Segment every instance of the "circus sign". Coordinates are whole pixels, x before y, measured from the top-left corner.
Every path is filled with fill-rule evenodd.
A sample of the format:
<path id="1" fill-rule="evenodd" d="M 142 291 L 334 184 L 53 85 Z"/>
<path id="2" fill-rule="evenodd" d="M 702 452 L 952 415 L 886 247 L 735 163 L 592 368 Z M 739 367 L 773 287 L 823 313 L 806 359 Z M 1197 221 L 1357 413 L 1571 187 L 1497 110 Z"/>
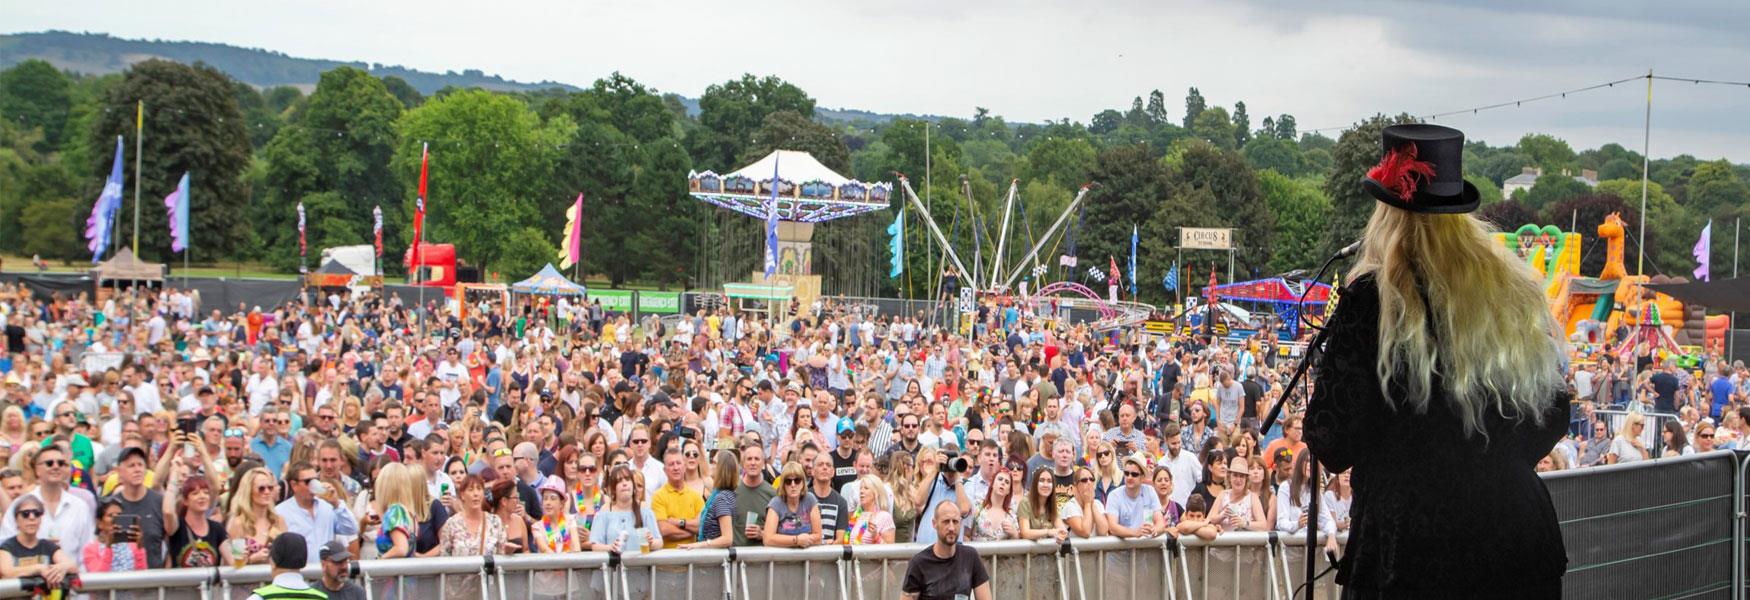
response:
<path id="1" fill-rule="evenodd" d="M 1194 228 L 1186 227 L 1180 229 L 1180 247 L 1184 249 L 1198 249 L 1227 250 L 1231 249 L 1232 228 Z"/>

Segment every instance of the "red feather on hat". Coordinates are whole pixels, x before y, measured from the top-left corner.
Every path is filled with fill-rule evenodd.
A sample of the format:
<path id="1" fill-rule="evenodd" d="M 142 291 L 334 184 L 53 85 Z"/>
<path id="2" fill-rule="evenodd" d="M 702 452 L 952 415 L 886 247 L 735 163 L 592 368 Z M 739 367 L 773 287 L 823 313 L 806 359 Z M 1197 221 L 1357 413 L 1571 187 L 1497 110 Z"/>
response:
<path id="1" fill-rule="evenodd" d="M 1418 186 L 1413 175 L 1421 174 L 1425 179 L 1432 180 L 1435 176 L 1435 169 L 1433 163 L 1417 160 L 1417 147 L 1413 144 L 1404 144 L 1398 148 L 1387 152 L 1378 164 L 1367 172 L 1367 177 L 1396 193 L 1401 200 L 1410 201 Z"/>

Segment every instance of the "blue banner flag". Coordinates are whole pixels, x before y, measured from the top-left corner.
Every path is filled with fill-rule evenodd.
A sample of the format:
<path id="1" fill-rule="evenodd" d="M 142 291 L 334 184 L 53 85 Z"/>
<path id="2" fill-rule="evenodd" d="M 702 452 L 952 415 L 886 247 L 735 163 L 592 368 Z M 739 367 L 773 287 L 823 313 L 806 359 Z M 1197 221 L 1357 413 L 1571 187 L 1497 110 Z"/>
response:
<path id="1" fill-rule="evenodd" d="M 778 200 L 780 184 L 778 164 L 781 153 L 774 152 L 774 171 L 771 183 L 770 203 L 766 223 L 766 254 L 764 266 L 764 274 L 768 277 L 774 275 L 778 267 L 778 239 L 777 230 Z"/>
<path id="2" fill-rule="evenodd" d="M 1176 291 L 1179 284 L 1178 265 L 1173 264 L 1163 280 L 1163 285 L 1167 291 Z"/>
<path id="3" fill-rule="evenodd" d="M 887 232 L 890 236 L 890 249 L 891 257 L 890 278 L 897 278 L 903 273 L 904 263 L 903 233 L 904 223 L 904 211 L 903 206 L 893 223 L 887 228 Z"/>
<path id="4" fill-rule="evenodd" d="M 1128 266 L 1128 279 L 1131 295 L 1134 297 L 1136 293 L 1136 269 L 1138 242 L 1138 233 L 1137 226 L 1133 224 L 1133 229 L 1131 241 L 1131 251 Z"/>
<path id="5" fill-rule="evenodd" d="M 109 246 L 114 232 L 115 219 L 122 202 L 124 138 L 117 136 L 116 147 L 111 173 L 93 207 L 87 222 L 85 237 L 88 242 L 88 250 L 93 253 L 92 264 L 100 263 Z"/>

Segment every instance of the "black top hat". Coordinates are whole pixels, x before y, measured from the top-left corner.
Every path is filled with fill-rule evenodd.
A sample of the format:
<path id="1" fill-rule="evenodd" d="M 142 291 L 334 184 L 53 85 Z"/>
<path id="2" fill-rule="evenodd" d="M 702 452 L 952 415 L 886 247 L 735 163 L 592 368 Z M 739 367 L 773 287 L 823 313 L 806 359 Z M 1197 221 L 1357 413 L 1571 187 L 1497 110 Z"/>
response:
<path id="1" fill-rule="evenodd" d="M 1393 207 L 1414 212 L 1443 214 L 1466 213 L 1476 209 L 1480 201 L 1479 191 L 1463 178 L 1462 159 L 1464 136 L 1462 132 L 1448 127 L 1428 124 L 1389 125 L 1382 132 L 1383 156 L 1379 164 L 1368 171 L 1362 185 L 1374 198 Z"/>

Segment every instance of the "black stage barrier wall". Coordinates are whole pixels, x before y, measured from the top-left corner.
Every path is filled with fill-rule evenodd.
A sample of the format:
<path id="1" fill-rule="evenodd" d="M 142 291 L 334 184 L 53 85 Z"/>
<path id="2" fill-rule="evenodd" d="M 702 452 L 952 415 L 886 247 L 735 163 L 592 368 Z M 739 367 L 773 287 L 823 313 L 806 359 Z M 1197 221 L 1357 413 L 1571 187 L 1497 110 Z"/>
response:
<path id="1" fill-rule="evenodd" d="M 1730 598 L 1734 581 L 1736 512 L 1741 455 L 1723 451 L 1705 454 L 1558 472 L 1544 478 L 1560 521 L 1568 557 L 1568 570 L 1563 582 L 1565 598 Z"/>

